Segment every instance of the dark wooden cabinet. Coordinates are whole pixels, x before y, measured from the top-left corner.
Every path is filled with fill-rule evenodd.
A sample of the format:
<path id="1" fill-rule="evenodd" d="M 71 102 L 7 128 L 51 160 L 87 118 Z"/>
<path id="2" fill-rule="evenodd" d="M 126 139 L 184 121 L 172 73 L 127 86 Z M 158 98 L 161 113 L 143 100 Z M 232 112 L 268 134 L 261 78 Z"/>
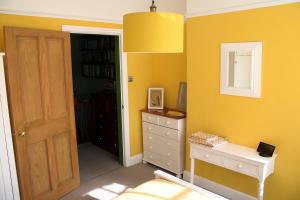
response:
<path id="1" fill-rule="evenodd" d="M 99 93 L 101 94 L 96 94 L 92 96 L 91 100 L 92 110 L 92 125 L 93 129 L 91 137 L 91 142 L 112 153 L 118 155 L 118 136 L 117 132 L 118 130 L 116 101 L 116 97 L 115 93 Z"/>
<path id="2" fill-rule="evenodd" d="M 76 123 L 77 133 L 77 139 L 78 143 L 92 142 L 94 144 L 118 156 L 118 124 L 117 117 L 116 96 L 114 92 L 102 92 L 104 93 L 93 94 L 89 97 L 79 98 L 75 98 Z"/>

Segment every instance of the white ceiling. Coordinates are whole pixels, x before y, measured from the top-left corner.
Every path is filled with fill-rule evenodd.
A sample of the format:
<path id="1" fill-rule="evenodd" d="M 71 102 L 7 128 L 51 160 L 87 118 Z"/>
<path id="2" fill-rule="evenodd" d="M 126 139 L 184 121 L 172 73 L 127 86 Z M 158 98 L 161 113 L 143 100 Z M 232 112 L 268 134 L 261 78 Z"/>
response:
<path id="1" fill-rule="evenodd" d="M 122 16 L 127 13 L 141 11 L 148 11 L 152 0 L 0 0 L 0 13 L 21 14 L 25 15 L 42 16 L 76 19 L 107 22 L 122 23 Z M 248 9 L 282 4 L 294 2 L 300 2 L 300 0 L 155 0 L 158 7 L 158 11 L 162 11 L 175 12 L 184 14 L 188 17 L 200 16 Z"/>
<path id="2" fill-rule="evenodd" d="M 214 14 L 228 12 L 243 10 L 257 8 L 270 6 L 283 4 L 296 2 L 300 2 L 300 0 L 187 0 L 187 4 L 186 15 L 187 17 L 200 16 Z"/>
<path id="3" fill-rule="evenodd" d="M 59 17 L 77 19 L 82 19 L 96 21 L 113 22 L 122 23 L 122 18 L 125 13 L 140 11 L 148 11 L 151 4 L 151 0 L 0 0 L 0 12 L 5 13 L 10 13 L 42 16 Z M 186 8 L 185 4 L 186 0 L 155 0 L 158 7 L 158 11 L 162 11 L 177 12 L 185 15 Z"/>

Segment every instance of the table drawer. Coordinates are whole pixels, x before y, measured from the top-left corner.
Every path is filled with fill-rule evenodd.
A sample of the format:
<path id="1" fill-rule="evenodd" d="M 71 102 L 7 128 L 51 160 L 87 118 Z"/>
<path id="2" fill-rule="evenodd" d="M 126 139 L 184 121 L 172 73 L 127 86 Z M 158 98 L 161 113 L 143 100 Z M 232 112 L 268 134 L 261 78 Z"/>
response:
<path id="1" fill-rule="evenodd" d="M 180 131 L 169 128 L 164 127 L 149 123 L 145 122 L 143 122 L 143 132 L 150 132 L 166 138 L 175 140 L 179 141 L 182 135 L 182 133 Z"/>
<path id="2" fill-rule="evenodd" d="M 196 157 L 196 158 L 204 161 L 210 163 L 215 164 L 221 166 L 222 166 L 223 162 L 223 157 L 219 155 L 212 152 L 198 149 L 194 149 L 192 150 L 191 151 L 191 157 Z"/>
<path id="3" fill-rule="evenodd" d="M 142 116 L 142 121 L 149 122 L 149 123 L 158 124 L 159 122 L 158 123 L 159 119 L 159 116 L 150 114 L 148 113 L 144 113 L 143 111 Z"/>
<path id="4" fill-rule="evenodd" d="M 258 177 L 259 167 L 253 164 L 241 161 L 239 161 L 226 157 L 223 158 L 224 167 L 240 173 L 248 175 L 254 177 Z"/>

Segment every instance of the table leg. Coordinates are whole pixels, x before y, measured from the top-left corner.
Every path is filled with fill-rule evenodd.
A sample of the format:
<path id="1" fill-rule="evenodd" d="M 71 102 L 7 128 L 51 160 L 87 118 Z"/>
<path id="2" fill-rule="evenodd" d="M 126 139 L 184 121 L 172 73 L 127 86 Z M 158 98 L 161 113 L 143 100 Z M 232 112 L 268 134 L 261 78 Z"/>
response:
<path id="1" fill-rule="evenodd" d="M 264 180 L 260 181 L 259 180 L 258 194 L 258 200 L 263 200 L 264 186 Z"/>
<path id="2" fill-rule="evenodd" d="M 191 158 L 190 174 L 190 183 L 193 184 L 194 184 L 194 173 L 195 163 L 195 159 L 193 158 Z"/>

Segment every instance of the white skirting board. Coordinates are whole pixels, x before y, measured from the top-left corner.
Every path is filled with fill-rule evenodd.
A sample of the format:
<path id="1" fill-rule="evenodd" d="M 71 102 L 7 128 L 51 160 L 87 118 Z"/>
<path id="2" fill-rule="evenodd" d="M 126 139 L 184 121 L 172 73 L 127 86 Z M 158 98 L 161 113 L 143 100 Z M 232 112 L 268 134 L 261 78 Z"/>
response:
<path id="1" fill-rule="evenodd" d="M 194 184 L 199 186 L 210 191 L 225 197 L 234 200 L 255 200 L 258 199 L 254 197 L 244 193 L 234 190 L 233 189 L 217 183 L 204 178 L 199 176 L 195 175 L 194 180 Z M 184 180 L 189 182 L 190 180 L 190 172 L 184 170 L 183 177 Z"/>
<path id="2" fill-rule="evenodd" d="M 138 154 L 134 156 L 133 155 L 130 159 L 130 162 L 128 163 L 126 167 L 129 167 L 137 164 L 142 162 L 143 154 Z"/>

